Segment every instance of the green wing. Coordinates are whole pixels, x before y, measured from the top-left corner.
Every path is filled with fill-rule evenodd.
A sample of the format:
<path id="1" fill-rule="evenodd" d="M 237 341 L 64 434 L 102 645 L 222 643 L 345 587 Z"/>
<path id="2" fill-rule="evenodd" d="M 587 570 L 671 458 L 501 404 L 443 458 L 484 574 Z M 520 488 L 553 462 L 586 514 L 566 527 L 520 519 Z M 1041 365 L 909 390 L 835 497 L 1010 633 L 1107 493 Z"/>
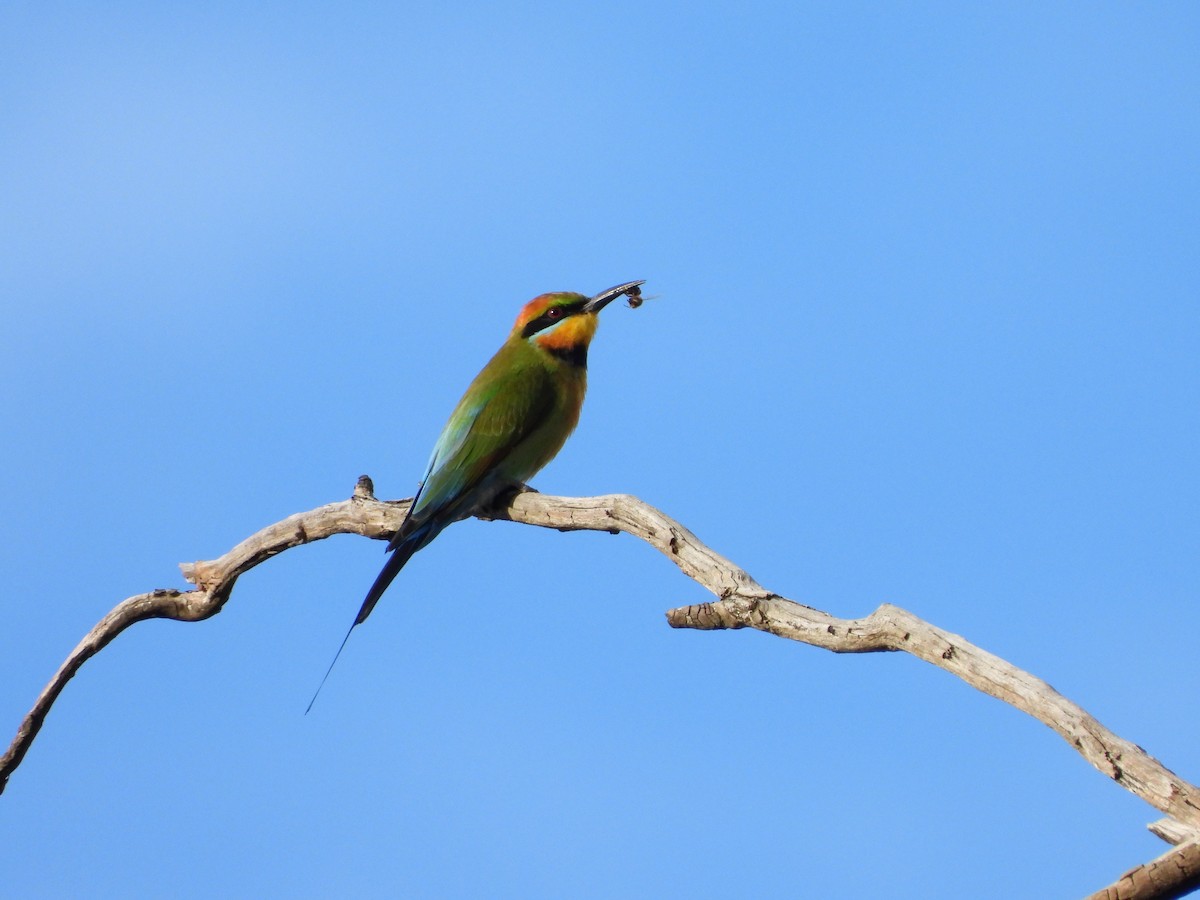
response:
<path id="1" fill-rule="evenodd" d="M 457 517 L 478 502 L 480 489 L 495 488 L 495 484 L 521 475 L 505 472 L 504 463 L 517 448 L 543 426 L 554 412 L 557 394 L 551 374 L 541 365 L 515 365 L 500 352 L 477 377 L 455 409 L 436 443 L 425 478 L 414 502 L 409 519 L 396 537 L 410 533 L 422 523 L 446 515 Z"/>

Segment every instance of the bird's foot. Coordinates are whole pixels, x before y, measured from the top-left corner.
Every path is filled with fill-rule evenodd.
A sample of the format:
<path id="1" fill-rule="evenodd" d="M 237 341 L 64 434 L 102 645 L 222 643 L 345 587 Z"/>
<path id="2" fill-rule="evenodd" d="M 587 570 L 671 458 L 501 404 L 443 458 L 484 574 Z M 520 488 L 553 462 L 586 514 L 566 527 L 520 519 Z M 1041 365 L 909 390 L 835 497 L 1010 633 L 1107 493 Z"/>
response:
<path id="1" fill-rule="evenodd" d="M 512 501 L 517 495 L 528 492 L 537 493 L 539 492 L 525 483 L 520 483 L 509 486 L 498 492 L 491 501 L 476 511 L 475 517 L 484 521 L 492 521 L 498 519 L 508 519 L 507 510 Z"/>

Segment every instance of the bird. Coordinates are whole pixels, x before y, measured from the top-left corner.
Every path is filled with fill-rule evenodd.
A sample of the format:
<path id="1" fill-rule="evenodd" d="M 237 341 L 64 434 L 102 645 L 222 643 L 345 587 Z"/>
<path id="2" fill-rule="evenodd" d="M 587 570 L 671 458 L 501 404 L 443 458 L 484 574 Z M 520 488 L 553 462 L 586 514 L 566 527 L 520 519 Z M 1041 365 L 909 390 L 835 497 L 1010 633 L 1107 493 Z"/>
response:
<path id="1" fill-rule="evenodd" d="M 572 292 L 555 292 L 539 295 L 523 306 L 505 342 L 474 379 L 454 409 L 435 444 L 423 479 L 401 524 L 386 548 L 390 555 L 370 589 L 306 711 L 310 710 L 355 627 L 363 623 L 406 563 L 449 525 L 484 509 L 504 493 L 527 489 L 527 482 L 558 453 L 578 423 L 585 393 L 588 349 L 598 327 L 598 313 L 618 297 L 639 298 L 641 281 L 630 281 L 589 296 Z"/>

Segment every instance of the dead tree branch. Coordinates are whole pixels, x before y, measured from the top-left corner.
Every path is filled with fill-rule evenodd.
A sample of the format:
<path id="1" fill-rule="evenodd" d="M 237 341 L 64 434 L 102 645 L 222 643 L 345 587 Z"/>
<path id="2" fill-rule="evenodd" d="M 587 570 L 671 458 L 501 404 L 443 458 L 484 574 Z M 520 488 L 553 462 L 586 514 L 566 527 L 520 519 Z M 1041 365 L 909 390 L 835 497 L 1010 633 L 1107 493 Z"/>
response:
<path id="1" fill-rule="evenodd" d="M 565 531 L 590 530 L 628 533 L 651 544 L 716 597 L 716 601 L 669 610 L 666 616 L 671 627 L 710 630 L 752 628 L 839 653 L 905 651 L 962 679 L 970 685 L 1029 714 L 1057 732 L 1097 770 L 1170 817 L 1152 826 L 1157 834 L 1180 845 L 1166 855 L 1131 871 L 1096 898 L 1171 897 L 1200 884 L 1200 789 L 1174 774 L 1138 746 L 1116 735 L 1045 682 L 949 632 L 943 631 L 900 608 L 885 603 L 863 619 L 841 619 L 792 601 L 763 588 L 743 570 L 701 543 L 689 530 L 656 509 L 626 494 L 570 499 L 529 492 L 510 497 L 486 516 Z M 370 481 L 363 476 L 351 499 L 295 514 L 252 535 L 216 560 L 181 565 L 185 578 L 195 586 L 191 591 L 158 590 L 125 599 L 106 615 L 73 650 L 39 696 L 0 763 L 0 793 L 24 757 L 58 695 L 83 664 L 132 624 L 153 617 L 197 622 L 221 611 L 239 575 L 289 548 L 347 532 L 385 540 L 398 528 L 410 501 L 382 502 L 374 498 Z"/>
<path id="2" fill-rule="evenodd" d="M 1200 841 L 1192 839 L 1150 862 L 1137 867 L 1124 874 L 1116 883 L 1091 895 L 1087 900 L 1168 900 L 1186 895 L 1200 886 Z"/>

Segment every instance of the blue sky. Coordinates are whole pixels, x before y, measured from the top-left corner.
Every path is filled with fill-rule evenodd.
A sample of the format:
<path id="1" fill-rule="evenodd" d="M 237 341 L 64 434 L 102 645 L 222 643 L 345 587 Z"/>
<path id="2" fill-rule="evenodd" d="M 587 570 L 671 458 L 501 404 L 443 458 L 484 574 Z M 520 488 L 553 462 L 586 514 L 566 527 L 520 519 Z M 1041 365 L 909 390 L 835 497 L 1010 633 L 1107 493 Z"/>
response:
<path id="1" fill-rule="evenodd" d="M 1200 587 L 1200 196 L 1200 15 L 1193 4 L 638 4 L 594 5 L 214 4 L 186 10 L 154 4 L 8 3 L 0 13 L 0 377 L 6 438 L 0 445 L 5 626 L 0 633 L 0 712 L 11 733 L 63 656 L 121 598 L 156 587 L 183 587 L 178 562 L 215 557 L 266 523 L 346 496 L 364 471 L 384 498 L 410 495 L 448 411 L 531 295 L 646 279 L 652 303 L 607 309 L 591 358 L 591 390 L 578 433 L 534 484 L 551 494 L 633 493 L 660 507 L 777 592 L 848 618 L 892 601 L 1034 672 L 1193 782 L 1200 776 L 1194 619 Z M 312 715 L 302 710 L 382 561 L 382 545 L 349 536 L 288 552 L 242 578 L 225 612 L 204 624 L 142 623 L 89 662 L 68 687 L 0 802 L 0 851 L 7 889 L 23 896 L 881 896 L 1080 896 L 1166 848 L 1143 828 L 1158 813 L 1101 777 L 1047 728 L 905 655 L 840 657 L 759 634 L 672 632 L 661 612 L 706 595 L 635 539 L 472 522 L 457 524 L 414 560 L 348 647 Z"/>

